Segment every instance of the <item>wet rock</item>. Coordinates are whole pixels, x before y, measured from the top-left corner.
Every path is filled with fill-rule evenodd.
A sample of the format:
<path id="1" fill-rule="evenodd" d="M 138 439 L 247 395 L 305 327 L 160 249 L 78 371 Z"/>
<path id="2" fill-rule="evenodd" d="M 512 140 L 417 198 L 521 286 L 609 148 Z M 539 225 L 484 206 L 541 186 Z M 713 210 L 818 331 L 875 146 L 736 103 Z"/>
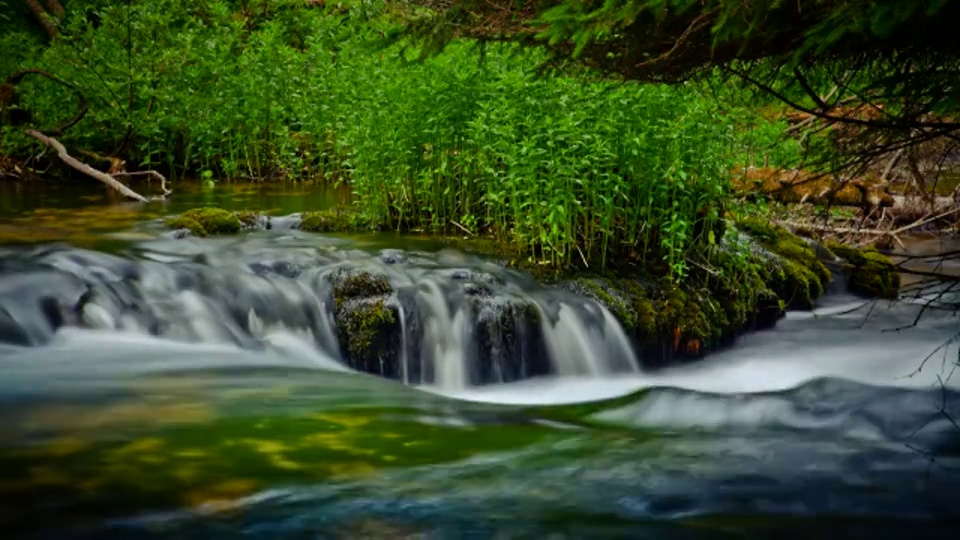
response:
<path id="1" fill-rule="evenodd" d="M 846 279 L 847 287 L 850 292 L 869 298 L 875 298 L 894 299 L 898 298 L 901 281 L 901 276 L 887 256 L 872 248 L 859 249 L 837 243 L 830 243 L 827 247 L 843 261 L 842 271 Z"/>
<path id="2" fill-rule="evenodd" d="M 385 249 L 380 252 L 379 258 L 382 263 L 391 265 L 407 263 L 409 259 L 407 255 L 403 250 L 395 249 Z"/>
<path id="3" fill-rule="evenodd" d="M 241 230 L 247 231 L 252 230 L 266 230 L 270 229 L 270 217 L 262 213 L 250 211 L 238 211 L 234 214 L 241 224 Z"/>
<path id="4" fill-rule="evenodd" d="M 386 295 L 379 295 L 368 297 L 346 297 L 337 302 L 336 317 L 340 346 L 348 365 L 357 370 L 394 379 L 400 378 L 401 334 L 402 330 L 398 313 L 399 305 L 393 297 Z"/>
<path id="5" fill-rule="evenodd" d="M 166 227 L 176 230 L 187 230 L 195 237 L 204 237 L 210 235 L 235 234 L 241 231 L 244 227 L 244 222 L 239 218 L 237 213 L 232 212 L 218 208 L 206 207 L 189 210 L 180 215 L 165 221 Z M 249 220 L 253 213 L 244 211 L 243 215 Z"/>
<path id="6" fill-rule="evenodd" d="M 519 299 L 487 297 L 476 299 L 474 303 L 473 338 L 476 356 L 473 371 L 470 375 L 470 382 L 474 384 L 485 384 L 511 382 L 549 374 L 551 370 L 550 360 L 547 356 L 539 313 L 531 302 Z"/>

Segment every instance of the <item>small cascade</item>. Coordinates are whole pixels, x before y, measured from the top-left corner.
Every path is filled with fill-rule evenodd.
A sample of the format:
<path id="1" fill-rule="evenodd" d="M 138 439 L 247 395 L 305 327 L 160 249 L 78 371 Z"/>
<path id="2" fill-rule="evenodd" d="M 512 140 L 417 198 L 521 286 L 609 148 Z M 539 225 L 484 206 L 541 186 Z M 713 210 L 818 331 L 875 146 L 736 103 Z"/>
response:
<path id="1" fill-rule="evenodd" d="M 387 250 L 373 253 L 322 243 L 318 237 L 286 233 L 231 239 L 161 239 L 140 244 L 121 255 L 57 246 L 5 251 L 0 270 L 0 345 L 45 346 L 61 328 L 70 327 L 152 336 L 183 343 L 228 344 L 249 350 L 278 348 L 304 359 L 310 350 L 350 368 L 398 380 L 411 385 L 430 385 L 451 390 L 549 375 L 603 377 L 639 371 L 640 365 L 626 336 L 614 317 L 598 303 L 567 291 L 539 286 L 530 277 L 487 261 L 452 252 L 428 253 Z"/>

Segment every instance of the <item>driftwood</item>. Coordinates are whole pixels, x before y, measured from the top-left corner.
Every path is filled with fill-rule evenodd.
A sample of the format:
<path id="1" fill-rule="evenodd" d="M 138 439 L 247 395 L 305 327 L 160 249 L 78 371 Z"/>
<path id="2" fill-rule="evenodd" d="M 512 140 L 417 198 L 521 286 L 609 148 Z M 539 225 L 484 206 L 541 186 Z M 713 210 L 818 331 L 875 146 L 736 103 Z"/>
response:
<path id="1" fill-rule="evenodd" d="M 113 178 L 120 177 L 147 176 L 159 180 L 161 183 L 162 197 L 164 198 L 168 196 L 172 193 L 172 190 L 168 189 L 166 183 L 167 181 L 165 177 L 158 172 L 153 170 L 146 170 L 148 171 L 128 172 L 121 172 L 112 174 Z"/>
<path id="2" fill-rule="evenodd" d="M 848 238 L 867 237 L 886 239 L 889 246 L 894 242 L 906 251 L 906 247 L 900 236 L 913 230 L 938 221 L 960 212 L 960 206 L 956 206 L 948 210 L 934 215 L 931 212 L 909 224 L 899 227 L 882 228 L 878 227 L 871 229 L 845 226 L 783 220 L 776 220 L 777 224 L 796 231 L 800 230 L 838 236 L 844 235 Z"/>
<path id="3" fill-rule="evenodd" d="M 118 180 L 113 176 L 102 172 L 70 156 L 63 144 L 55 139 L 36 130 L 30 129 L 25 132 L 55 150 L 62 161 L 72 168 L 82 173 L 97 179 L 126 197 L 141 202 L 148 202 L 149 199 L 132 190 Z M 149 175 L 161 179 L 164 196 L 157 197 L 161 199 L 171 192 L 166 187 L 166 178 L 154 171 L 147 171 L 140 173 L 123 173 L 124 176 L 132 176 L 136 174 Z"/>

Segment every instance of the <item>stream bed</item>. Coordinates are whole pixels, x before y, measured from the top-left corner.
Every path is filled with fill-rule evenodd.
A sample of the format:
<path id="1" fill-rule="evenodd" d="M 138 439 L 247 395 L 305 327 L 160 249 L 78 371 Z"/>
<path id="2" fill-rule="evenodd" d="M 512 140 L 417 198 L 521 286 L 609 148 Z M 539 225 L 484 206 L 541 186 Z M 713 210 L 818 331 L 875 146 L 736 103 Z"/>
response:
<path id="1" fill-rule="evenodd" d="M 734 346 L 695 363 L 652 370 L 624 342 L 611 320 L 584 299 L 539 285 L 492 263 L 394 234 L 339 238 L 280 228 L 228 238 L 170 240 L 155 221 L 171 209 L 122 206 L 125 218 L 69 238 L 35 238 L 32 244 L 0 248 L 0 528 L 11 538 L 811 538 L 953 538 L 960 521 L 960 507 L 952 499 L 960 488 L 960 383 L 953 373 L 958 357 L 956 315 L 930 310 L 914 325 L 920 301 L 866 303 L 838 292 L 825 297 L 814 312 L 791 312 L 775 329 L 742 336 Z M 404 343 L 402 363 L 434 376 L 391 380 L 347 368 L 334 342 L 324 281 L 331 268 L 376 268 L 410 291 L 423 316 L 417 344 Z M 521 298 L 538 309 L 541 352 L 506 348 L 495 368 L 475 366 L 464 284 L 484 279 L 490 298 Z M 21 202 L 2 211 L 0 227 L 22 229 L 39 216 L 55 215 L 45 226 L 60 231 L 109 211 L 91 198 L 89 205 L 44 201 L 48 208 Z M 540 371 L 511 370 L 520 355 L 547 367 Z M 275 201 L 276 215 L 300 211 Z M 87 308 L 64 313 L 68 302 Z"/>

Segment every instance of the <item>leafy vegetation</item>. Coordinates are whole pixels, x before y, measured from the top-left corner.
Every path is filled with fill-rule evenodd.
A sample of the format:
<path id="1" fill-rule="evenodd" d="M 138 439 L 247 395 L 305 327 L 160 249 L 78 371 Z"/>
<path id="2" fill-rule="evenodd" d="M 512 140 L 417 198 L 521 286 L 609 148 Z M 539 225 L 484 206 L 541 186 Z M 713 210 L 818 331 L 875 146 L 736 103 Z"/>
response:
<path id="1" fill-rule="evenodd" d="M 393 12 L 377 1 L 322 6 L 301 2 L 238 2 L 223 0 L 107 3 L 91 0 L 73 3 L 60 22 L 58 37 L 48 44 L 36 28 L 22 27 L 2 45 L 12 51 L 16 42 L 37 44 L 29 53 L 5 54 L 0 74 L 36 67 L 72 84 L 75 93 L 45 78 L 28 78 L 16 87 L 21 106 L 32 113 L 31 126 L 55 126 L 75 113 L 81 95 L 90 112 L 63 137 L 69 145 L 123 158 L 133 167 L 162 169 L 174 176 L 192 175 L 210 179 L 246 177 L 322 178 L 352 186 L 364 227 L 409 230 L 452 230 L 490 236 L 538 261 L 555 266 L 604 266 L 610 261 L 638 261 L 679 279 L 687 274 L 690 251 L 719 242 L 732 169 L 759 159 L 776 164 L 797 161 L 800 147 L 782 141 L 786 123 L 759 118 L 729 104 L 742 95 L 726 86 L 727 99 L 716 100 L 717 81 L 676 86 L 625 84 L 540 76 L 534 68 L 543 58 L 536 52 L 460 41 L 427 62 L 410 63 L 417 56 L 400 44 L 383 50 L 380 36 L 393 29 Z M 13 154 L 31 155 L 37 146 L 10 123 L 0 131 L 3 147 Z M 310 214 L 304 222 L 322 231 L 341 225 Z M 214 234 L 203 220 L 191 215 L 207 233 Z"/>

